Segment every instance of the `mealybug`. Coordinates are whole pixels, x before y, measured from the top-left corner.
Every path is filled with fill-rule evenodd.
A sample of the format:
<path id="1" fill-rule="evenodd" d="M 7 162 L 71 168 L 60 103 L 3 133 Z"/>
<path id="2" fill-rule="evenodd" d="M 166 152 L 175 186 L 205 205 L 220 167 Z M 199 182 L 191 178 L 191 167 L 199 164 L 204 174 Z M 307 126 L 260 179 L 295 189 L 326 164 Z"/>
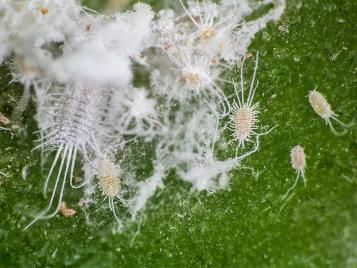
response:
<path id="1" fill-rule="evenodd" d="M 229 117 L 229 123 L 224 127 L 229 129 L 232 133 L 233 141 L 238 142 L 238 145 L 236 149 L 236 159 L 237 157 L 239 148 L 244 148 L 245 144 L 252 141 L 252 136 L 256 136 L 256 141 L 255 148 L 251 151 L 238 158 L 244 158 L 255 152 L 259 149 L 259 137 L 267 134 L 271 132 L 275 127 L 264 133 L 257 133 L 256 131 L 258 127 L 257 124 L 259 122 L 258 117 L 258 103 L 253 104 L 253 99 L 257 88 L 259 83 L 255 83 L 256 75 L 258 66 L 259 54 L 257 54 L 254 72 L 251 84 L 250 85 L 248 96 L 249 97 L 245 98 L 245 91 L 243 75 L 243 70 L 245 58 L 243 60 L 240 71 L 241 75 L 240 82 L 240 94 L 237 83 L 233 83 L 235 93 L 237 100 L 233 102 L 231 113 Z"/>
<path id="2" fill-rule="evenodd" d="M 0 114 L 0 124 L 1 124 L 5 126 L 6 126 L 10 124 L 10 120 L 6 117 L 4 115 Z M 10 129 L 3 127 L 0 126 L 0 130 L 10 130 Z"/>
<path id="3" fill-rule="evenodd" d="M 105 199 L 108 199 L 109 207 L 114 216 L 118 223 L 119 227 L 123 226 L 120 218 L 116 215 L 114 200 L 119 199 L 123 205 L 125 202 L 121 196 L 121 183 L 120 179 L 121 171 L 118 165 L 107 159 L 104 159 L 100 161 L 98 169 L 99 187 L 102 191 L 102 195 L 105 196 Z"/>
<path id="4" fill-rule="evenodd" d="M 67 218 L 67 217 L 71 217 L 75 215 L 76 213 L 76 211 L 74 209 L 68 208 L 65 202 L 63 200 L 60 205 L 59 211 L 63 216 Z"/>
<path id="5" fill-rule="evenodd" d="M 340 136 L 345 135 L 347 132 L 347 128 L 353 127 L 355 125 L 354 122 L 348 123 L 350 124 L 346 124 L 337 119 L 338 116 L 334 113 L 330 105 L 325 97 L 319 92 L 315 89 L 314 90 L 309 92 L 309 101 L 314 111 L 321 117 L 325 120 L 326 124 L 328 124 L 331 130 L 335 135 Z M 335 121 L 343 127 L 345 129 L 341 132 L 336 131 L 331 122 L 331 119 Z"/>
<path id="6" fill-rule="evenodd" d="M 46 209 L 39 214 L 25 229 L 27 229 L 38 220 L 50 219 L 56 215 L 59 211 L 64 193 L 66 182 L 69 181 L 70 185 L 74 190 L 83 187 L 88 181 L 79 185 L 75 185 L 73 176 L 75 168 L 77 157 L 81 156 L 84 161 L 88 161 L 90 155 L 102 155 L 96 139 L 96 135 L 101 128 L 101 119 L 104 114 L 102 110 L 103 100 L 105 97 L 105 90 L 98 88 L 94 85 L 87 85 L 79 83 L 74 83 L 63 88 L 53 88 L 53 92 L 48 93 L 43 105 L 40 108 L 37 117 L 39 124 L 41 138 L 37 141 L 41 143 L 36 148 L 51 152 L 56 152 L 53 162 L 45 182 L 43 189 L 45 197 L 51 180 L 54 177 L 54 185 L 50 201 Z M 55 203 L 55 196 L 59 192 L 59 198 L 54 210 L 50 212 L 53 204 Z"/>
<path id="7" fill-rule="evenodd" d="M 306 165 L 306 156 L 304 152 L 304 148 L 299 145 L 297 145 L 292 149 L 290 154 L 292 167 L 294 168 L 297 174 L 295 181 L 295 182 L 292 187 L 288 189 L 288 190 L 284 196 L 283 199 L 285 199 L 288 195 L 296 186 L 300 177 L 302 178 L 305 186 L 306 188 L 306 182 L 304 174 L 304 172 Z"/>

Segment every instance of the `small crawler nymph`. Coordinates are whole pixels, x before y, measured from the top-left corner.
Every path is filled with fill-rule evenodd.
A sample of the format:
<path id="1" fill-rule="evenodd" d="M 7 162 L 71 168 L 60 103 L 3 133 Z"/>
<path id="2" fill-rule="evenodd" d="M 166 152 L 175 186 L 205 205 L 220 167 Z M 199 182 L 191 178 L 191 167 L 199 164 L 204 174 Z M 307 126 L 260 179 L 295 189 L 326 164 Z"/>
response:
<path id="1" fill-rule="evenodd" d="M 121 173 L 120 168 L 111 161 L 104 158 L 99 164 L 98 174 L 99 182 L 99 187 L 106 200 L 108 197 L 109 207 L 119 225 L 119 228 L 122 227 L 122 222 L 120 218 L 116 215 L 114 200 L 119 199 L 123 205 L 125 202 L 121 197 L 120 193 L 121 187 L 121 182 L 119 177 Z"/>
<path id="2" fill-rule="evenodd" d="M 59 211 L 63 216 L 67 218 L 67 217 L 71 217 L 75 215 L 76 213 L 76 211 L 74 209 L 68 208 L 65 202 L 63 200 L 60 205 Z"/>
<path id="3" fill-rule="evenodd" d="M 304 148 L 299 145 L 297 145 L 292 149 L 290 154 L 292 167 L 294 168 L 297 174 L 295 181 L 292 187 L 288 189 L 286 193 L 283 197 L 284 200 L 289 194 L 296 186 L 300 177 L 303 179 L 304 185 L 306 188 L 306 182 L 304 174 L 304 172 L 306 165 L 306 156 L 304 152 Z"/>
<path id="4" fill-rule="evenodd" d="M 353 121 L 352 123 L 346 124 L 337 119 L 338 116 L 334 113 L 330 105 L 325 97 L 319 92 L 315 89 L 314 90 L 309 92 L 309 101 L 314 111 L 321 117 L 325 120 L 326 124 L 328 124 L 331 130 L 335 135 L 340 136 L 345 135 L 347 132 L 347 128 L 351 128 L 355 125 Z M 331 119 L 335 121 L 339 124 L 345 129 L 341 132 L 336 131 L 332 124 Z"/>
<path id="5" fill-rule="evenodd" d="M 6 126 L 10 124 L 10 120 L 6 117 L 4 115 L 0 114 L 0 124 L 1 124 L 5 126 Z M 0 126 L 0 130 L 10 130 L 10 129 L 3 127 Z"/>

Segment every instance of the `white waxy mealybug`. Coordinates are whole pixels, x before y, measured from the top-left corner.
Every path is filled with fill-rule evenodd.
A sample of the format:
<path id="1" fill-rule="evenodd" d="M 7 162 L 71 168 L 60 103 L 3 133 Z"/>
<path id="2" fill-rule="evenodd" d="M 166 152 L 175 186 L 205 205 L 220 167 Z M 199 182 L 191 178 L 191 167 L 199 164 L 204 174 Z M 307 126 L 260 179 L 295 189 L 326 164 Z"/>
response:
<path id="1" fill-rule="evenodd" d="M 179 0 L 186 14 L 192 22 L 194 27 L 193 31 L 187 38 L 192 46 L 207 52 L 212 55 L 220 55 L 225 47 L 229 48 L 229 43 L 232 32 L 237 25 L 236 21 L 228 16 L 222 16 L 218 5 L 210 2 L 204 1 L 200 3 L 197 1 L 189 1 L 187 8 L 184 4 L 182 0 Z"/>
<path id="2" fill-rule="evenodd" d="M 256 89 L 258 85 L 254 86 L 258 64 L 259 57 L 257 53 L 257 57 L 252 81 L 250 87 L 248 98 L 245 99 L 244 89 L 245 90 L 243 74 L 244 63 L 245 59 L 243 59 L 240 72 L 241 72 L 240 91 L 241 94 L 239 94 L 238 84 L 234 83 L 234 89 L 237 99 L 238 103 L 234 100 L 232 108 L 232 113 L 230 116 L 230 124 L 229 126 L 232 132 L 233 139 L 238 142 L 238 148 L 243 147 L 244 149 L 246 143 L 250 141 L 252 136 L 257 134 L 255 130 L 257 129 L 258 117 L 258 104 L 253 104 L 253 100 Z"/>
<path id="3" fill-rule="evenodd" d="M 245 143 L 245 142 L 250 141 L 250 137 L 254 134 L 258 134 L 254 131 L 257 129 L 257 125 L 258 120 L 257 116 L 258 112 L 256 109 L 258 105 L 254 105 L 251 107 L 243 107 L 239 108 L 238 106 L 234 104 L 233 106 L 233 110 L 236 114 L 231 116 L 231 124 L 234 125 L 234 132 L 232 135 L 234 136 L 235 140 L 239 142 L 238 147 L 242 146 L 244 149 Z"/>
<path id="4" fill-rule="evenodd" d="M 102 191 L 102 195 L 105 196 L 105 199 L 108 199 L 109 207 L 120 227 L 122 226 L 122 222 L 120 218 L 116 215 L 114 200 L 119 199 L 123 205 L 125 202 L 121 197 L 121 183 L 120 179 L 121 173 L 120 167 L 108 159 L 104 159 L 99 162 L 98 173 L 97 175 L 99 180 L 99 187 Z"/>
<path id="5" fill-rule="evenodd" d="M 314 111 L 321 117 L 325 120 L 326 124 L 328 124 L 330 128 L 333 133 L 334 134 L 338 136 L 345 135 L 347 132 L 347 128 L 353 127 L 355 125 L 353 121 L 352 123 L 346 124 L 337 119 L 338 116 L 335 114 L 327 100 L 322 94 L 315 89 L 311 91 L 310 90 L 308 98 L 311 105 Z M 336 131 L 332 124 L 331 119 L 335 121 L 339 124 L 345 129 L 341 132 Z"/>
<path id="6" fill-rule="evenodd" d="M 304 172 L 306 165 L 306 156 L 304 152 L 304 148 L 299 145 L 296 145 L 291 151 L 290 155 L 292 167 L 294 168 L 297 174 L 295 181 L 292 187 L 288 189 L 288 190 L 284 196 L 283 199 L 285 199 L 288 195 L 296 186 L 300 177 L 302 178 L 305 186 L 306 188 L 306 182 L 304 174 Z"/>
<path id="7" fill-rule="evenodd" d="M 255 152 L 259 149 L 259 137 L 267 134 L 271 132 L 275 127 L 264 133 L 257 133 L 256 131 L 258 127 L 257 124 L 259 122 L 258 117 L 258 104 L 253 104 L 253 99 L 257 88 L 259 83 L 255 83 L 256 75 L 258 66 L 259 54 L 257 54 L 254 72 L 251 84 L 250 83 L 249 93 L 247 99 L 245 96 L 245 89 L 244 84 L 243 71 L 244 63 L 245 59 L 243 59 L 240 72 L 241 72 L 240 85 L 240 94 L 237 83 L 233 83 L 236 97 L 237 101 L 234 100 L 229 118 L 229 123 L 223 128 L 228 128 L 232 133 L 233 140 L 230 142 L 238 142 L 238 145 L 236 149 L 236 159 L 240 148 L 244 148 L 247 142 L 252 142 L 252 136 L 256 136 L 256 141 L 255 146 L 253 150 L 238 158 L 244 158 L 250 155 Z"/>
<path id="8" fill-rule="evenodd" d="M 167 95 L 171 98 L 186 102 L 188 99 L 200 97 L 206 101 L 217 100 L 224 115 L 228 115 L 229 103 L 227 98 L 218 83 L 224 81 L 219 77 L 219 73 L 212 69 L 213 64 L 212 63 L 213 57 L 205 53 L 196 54 L 195 51 L 186 47 L 177 47 L 176 52 L 167 56 L 174 65 L 172 69 L 174 75 L 162 76 L 160 71 L 153 73 L 152 78 L 155 89 L 158 89 L 163 95 Z M 163 92 L 158 88 L 163 87 L 167 89 Z"/>
<path id="9" fill-rule="evenodd" d="M 96 139 L 97 132 L 100 128 L 101 119 L 104 115 L 103 106 L 103 101 L 106 97 L 104 88 L 98 88 L 94 85 L 74 83 L 63 88 L 52 88 L 53 92 L 48 93 L 43 104 L 39 109 L 38 118 L 41 138 L 37 141 L 41 143 L 35 148 L 40 148 L 45 151 L 57 151 L 43 188 L 45 198 L 50 181 L 54 176 L 55 180 L 50 201 L 46 209 L 39 214 L 25 229 L 27 229 L 38 220 L 48 219 L 54 217 L 60 209 L 66 183 L 69 180 L 71 187 L 75 189 L 83 187 L 87 182 L 86 181 L 79 185 L 75 185 L 73 176 L 75 168 L 77 156 L 80 155 L 86 162 L 91 154 L 101 155 Z M 59 198 L 54 211 L 50 213 L 55 197 L 59 192 Z"/>
<path id="10" fill-rule="evenodd" d="M 190 7 L 186 7 L 182 0 L 179 0 L 186 14 L 190 19 L 194 25 L 197 29 L 193 35 L 201 40 L 207 40 L 212 38 L 217 35 L 217 31 L 216 27 L 220 25 L 218 24 L 216 25 L 215 21 L 217 14 L 216 6 L 212 5 L 203 5 L 197 2 L 195 7 L 190 2 Z"/>

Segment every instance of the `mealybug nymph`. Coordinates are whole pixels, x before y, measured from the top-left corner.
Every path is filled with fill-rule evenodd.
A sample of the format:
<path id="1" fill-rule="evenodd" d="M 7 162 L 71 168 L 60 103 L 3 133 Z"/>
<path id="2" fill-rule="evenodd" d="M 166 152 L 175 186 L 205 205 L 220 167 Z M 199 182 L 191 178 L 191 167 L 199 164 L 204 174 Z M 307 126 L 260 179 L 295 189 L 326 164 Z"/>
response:
<path id="1" fill-rule="evenodd" d="M 105 199 L 108 199 L 109 207 L 115 218 L 118 223 L 119 227 L 122 227 L 122 223 L 121 219 L 117 215 L 115 209 L 115 205 L 114 200 L 119 199 L 122 204 L 126 204 L 125 203 L 121 196 L 121 183 L 120 179 L 121 173 L 120 167 L 108 159 L 104 159 L 100 161 L 98 169 L 99 188 L 100 188 Z"/>
<path id="2" fill-rule="evenodd" d="M 234 100 L 229 118 L 229 123 L 224 127 L 229 129 L 232 133 L 233 140 L 230 143 L 233 141 L 238 142 L 238 145 L 236 149 L 236 159 L 238 154 L 238 151 L 241 147 L 244 148 L 246 143 L 252 141 L 252 136 L 256 136 L 255 148 L 251 151 L 238 158 L 244 158 L 255 152 L 259 149 L 259 137 L 267 134 L 271 132 L 275 127 L 264 133 L 257 133 L 256 131 L 258 127 L 257 124 L 259 122 L 258 117 L 258 103 L 253 104 L 253 99 L 257 88 L 259 83 L 255 83 L 256 76 L 258 65 L 259 55 L 257 52 L 255 67 L 253 76 L 252 81 L 250 85 L 248 96 L 246 99 L 244 90 L 245 91 L 243 74 L 243 70 L 245 58 L 243 60 L 240 71 L 241 75 L 240 82 L 240 94 L 237 83 L 233 83 L 237 102 Z"/>
<path id="3" fill-rule="evenodd" d="M 4 125 L 6 126 L 10 124 L 10 120 L 6 117 L 0 113 L 0 124 Z M 10 130 L 9 128 L 1 127 L 0 125 L 0 130 Z"/>
<path id="4" fill-rule="evenodd" d="M 62 201 L 60 206 L 59 210 L 62 215 L 67 218 L 70 217 L 74 216 L 77 212 L 74 209 L 70 208 L 67 207 L 66 202 Z"/>
<path id="5" fill-rule="evenodd" d="M 325 97 L 319 92 L 315 89 L 314 90 L 309 92 L 309 101 L 314 111 L 321 117 L 325 120 L 326 124 L 328 124 L 331 130 L 335 135 L 340 136 L 345 135 L 347 132 L 347 128 L 351 128 L 356 124 L 353 122 L 346 124 L 337 119 L 338 116 L 334 113 L 330 105 Z M 336 131 L 332 124 L 331 119 L 335 121 L 343 127 L 345 129 L 341 132 Z"/>
<path id="6" fill-rule="evenodd" d="M 285 199 L 288 195 L 296 186 L 300 177 L 302 178 L 305 186 L 306 188 L 306 182 L 304 174 L 304 172 L 306 165 L 306 156 L 304 152 L 304 148 L 299 145 L 297 145 L 292 149 L 290 154 L 292 167 L 294 168 L 297 174 L 295 181 L 292 187 L 288 189 L 288 190 L 284 196 L 283 199 Z"/>

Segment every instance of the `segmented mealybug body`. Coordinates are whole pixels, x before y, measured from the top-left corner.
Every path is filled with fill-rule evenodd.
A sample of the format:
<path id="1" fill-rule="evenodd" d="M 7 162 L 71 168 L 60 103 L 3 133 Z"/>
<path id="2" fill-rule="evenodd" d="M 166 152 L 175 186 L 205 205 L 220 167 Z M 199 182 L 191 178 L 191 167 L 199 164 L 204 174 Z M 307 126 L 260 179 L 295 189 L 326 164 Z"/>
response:
<path id="1" fill-rule="evenodd" d="M 96 146 L 94 135 L 100 124 L 103 114 L 102 107 L 99 105 L 103 103 L 104 91 L 95 87 L 77 84 L 74 84 L 68 88 L 66 88 L 64 93 L 55 93 L 49 103 L 52 106 L 44 107 L 43 112 L 48 114 L 46 115 L 48 122 L 44 121 L 45 129 L 41 128 L 45 136 L 43 137 L 41 146 L 43 146 L 50 149 L 54 147 L 56 148 L 64 144 L 71 145 L 86 152 L 89 147 L 95 150 L 99 150 Z"/>
<path id="2" fill-rule="evenodd" d="M 35 148 L 41 148 L 46 151 L 56 151 L 55 157 L 44 185 L 44 193 L 46 194 L 49 182 L 57 168 L 57 174 L 52 195 L 48 207 L 33 220 L 25 229 L 29 227 L 35 222 L 40 219 L 48 219 L 56 215 L 60 208 L 66 182 L 69 176 L 70 186 L 76 189 L 82 187 L 86 182 L 79 185 L 74 185 L 73 176 L 77 155 L 80 154 L 86 162 L 91 154 L 95 154 L 100 155 L 101 153 L 95 137 L 98 132 L 104 114 L 103 107 L 106 105 L 102 105 L 105 97 L 105 91 L 94 86 L 74 83 L 60 90 L 58 89 L 47 95 L 42 107 L 39 108 L 38 117 L 41 137 L 38 141 L 41 143 Z M 48 214 L 54 201 L 55 196 L 58 191 L 60 195 L 58 203 L 53 213 Z"/>
<path id="3" fill-rule="evenodd" d="M 119 199 L 123 205 L 125 202 L 121 197 L 121 180 L 120 182 L 121 171 L 120 167 L 113 162 L 105 158 L 99 161 L 98 174 L 97 174 L 99 181 L 99 187 L 102 191 L 102 195 L 105 196 L 105 199 L 108 199 L 109 207 L 115 218 L 120 228 L 122 225 L 122 220 L 117 216 L 115 208 L 115 202 L 114 204 L 115 199 Z"/>
<path id="4" fill-rule="evenodd" d="M 232 133 L 231 135 L 233 139 L 229 143 L 238 142 L 236 150 L 236 159 L 240 148 L 244 148 L 246 143 L 252 141 L 252 137 L 255 136 L 256 141 L 253 150 L 238 157 L 242 159 L 250 155 L 255 152 L 259 150 L 259 140 L 260 136 L 270 133 L 275 127 L 264 133 L 257 133 L 256 131 L 258 127 L 257 124 L 259 122 L 258 117 L 258 104 L 253 104 L 253 100 L 258 83 L 255 84 L 256 75 L 258 66 L 259 55 L 257 55 L 254 72 L 251 84 L 250 85 L 248 97 L 245 96 L 245 91 L 243 75 L 244 58 L 241 67 L 240 91 L 238 87 L 237 83 L 233 82 L 236 99 L 233 103 L 229 117 L 229 121 L 224 128 L 228 128 Z"/>
<path id="5" fill-rule="evenodd" d="M 290 154 L 292 167 L 293 167 L 300 176 L 301 174 L 303 178 L 304 176 L 304 171 L 306 164 L 306 157 L 304 152 L 304 148 L 299 145 L 297 145 L 292 149 Z"/>
<path id="6" fill-rule="evenodd" d="M 240 93 L 239 91 L 237 83 L 233 82 L 236 99 L 233 102 L 231 113 L 229 116 L 229 123 L 223 128 L 227 128 L 232 132 L 231 136 L 234 138 L 229 142 L 238 142 L 235 157 L 241 159 L 245 158 L 259 150 L 260 140 L 261 136 L 269 134 L 276 126 L 267 131 L 263 133 L 257 133 L 258 126 L 257 125 L 259 121 L 258 116 L 259 113 L 258 108 L 258 103 L 253 104 L 254 95 L 259 83 L 255 83 L 258 66 L 259 57 L 259 53 L 257 53 L 254 71 L 252 80 L 250 86 L 249 90 L 248 97 L 245 96 L 245 90 L 243 74 L 243 70 L 244 66 L 245 58 L 243 60 L 240 71 L 241 75 L 240 80 Z M 244 148 L 247 142 L 252 142 L 252 137 L 255 136 L 255 144 L 254 148 L 250 151 L 238 157 L 238 151 L 240 148 Z"/>
<path id="7" fill-rule="evenodd" d="M 235 103 L 233 105 L 233 110 L 235 114 L 231 116 L 231 124 L 233 128 L 234 126 L 234 131 L 232 135 L 237 142 L 238 140 L 238 147 L 244 147 L 246 142 L 250 141 L 251 136 L 258 134 L 255 132 L 257 128 L 258 116 L 257 118 L 258 113 L 256 104 L 250 107 L 246 106 L 240 107 Z"/>
<path id="8" fill-rule="evenodd" d="M 337 119 L 337 114 L 335 114 L 327 100 L 322 94 L 315 89 L 311 91 L 310 90 L 308 98 L 311 105 L 314 111 L 321 117 L 325 120 L 326 124 L 328 124 L 330 128 L 333 133 L 334 134 L 338 136 L 345 135 L 347 132 L 347 128 L 353 127 L 355 125 L 353 121 L 352 123 L 346 124 Z M 331 119 L 335 121 L 343 127 L 345 129 L 341 132 L 336 131 L 332 124 Z"/>
<path id="9" fill-rule="evenodd" d="M 300 177 L 302 178 L 305 186 L 306 188 L 306 182 L 304 174 L 305 169 L 306 165 L 306 156 L 304 150 L 304 148 L 299 145 L 297 145 L 292 149 L 290 153 L 291 163 L 292 167 L 294 168 L 297 174 L 295 181 L 292 187 L 288 189 L 288 190 L 284 196 L 283 199 L 285 199 L 288 195 L 296 186 Z"/>
<path id="10" fill-rule="evenodd" d="M 232 136 L 234 140 L 238 142 L 237 148 L 244 147 L 247 142 L 251 141 L 251 137 L 258 134 L 256 132 L 258 120 L 258 104 L 253 104 L 253 100 L 254 96 L 258 83 L 255 86 L 255 81 L 259 58 L 257 53 L 257 58 L 252 81 L 250 87 L 247 99 L 245 95 L 244 79 L 243 77 L 244 59 L 241 66 L 241 69 L 240 94 L 239 92 L 238 85 L 234 82 L 234 89 L 237 100 L 233 102 L 232 108 L 232 112 L 230 116 L 229 128 L 232 132 Z"/>

